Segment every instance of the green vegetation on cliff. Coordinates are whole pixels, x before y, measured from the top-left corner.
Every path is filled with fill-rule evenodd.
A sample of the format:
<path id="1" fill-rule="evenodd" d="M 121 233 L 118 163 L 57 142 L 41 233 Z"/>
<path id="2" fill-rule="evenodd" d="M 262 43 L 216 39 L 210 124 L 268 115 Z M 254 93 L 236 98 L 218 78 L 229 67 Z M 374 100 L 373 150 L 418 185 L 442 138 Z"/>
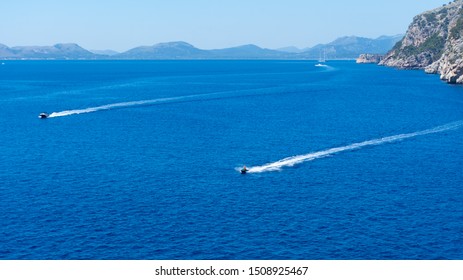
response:
<path id="1" fill-rule="evenodd" d="M 453 39 L 457 39 L 461 38 L 463 30 L 463 9 L 461 9 L 459 13 L 460 15 L 456 23 L 455 27 L 452 28 L 450 32 L 450 36 L 449 37 Z"/>
<path id="2" fill-rule="evenodd" d="M 438 59 L 442 54 L 444 49 L 445 43 L 445 38 L 437 34 L 433 34 L 433 35 L 426 39 L 421 45 L 417 46 L 410 45 L 403 48 L 402 51 L 404 55 L 409 56 L 416 55 L 420 54 L 424 52 L 429 52 L 433 57 L 434 58 Z"/>
<path id="3" fill-rule="evenodd" d="M 450 83 L 459 83 L 463 84 L 463 0 L 456 0 L 444 6 L 421 14 L 415 17 L 406 34 L 403 40 L 397 44 L 386 56 L 379 64 L 389 66 L 405 69 L 424 69 L 428 73 L 435 73 L 440 74 L 440 78 Z"/>

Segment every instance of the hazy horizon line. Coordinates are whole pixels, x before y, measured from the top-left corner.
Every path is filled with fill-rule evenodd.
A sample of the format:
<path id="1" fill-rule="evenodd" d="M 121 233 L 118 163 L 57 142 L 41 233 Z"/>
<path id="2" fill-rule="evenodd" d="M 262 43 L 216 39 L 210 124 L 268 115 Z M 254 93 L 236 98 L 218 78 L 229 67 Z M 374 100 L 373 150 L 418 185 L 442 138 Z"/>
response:
<path id="1" fill-rule="evenodd" d="M 250 45 L 253 45 L 263 49 L 278 50 L 284 48 L 289 48 L 293 47 L 302 50 L 312 48 L 319 45 L 329 44 L 339 39 L 353 37 L 370 39 L 374 40 L 378 39 L 382 37 L 391 37 L 402 36 L 406 33 L 398 33 L 400 34 L 388 35 L 382 35 L 375 37 L 370 37 L 355 35 L 346 35 L 335 38 L 326 43 L 319 42 L 311 46 L 301 47 L 294 45 L 289 44 L 279 47 L 274 48 L 262 46 L 255 43 L 248 43 L 237 45 L 232 45 L 224 47 L 210 48 L 203 48 L 196 45 L 185 40 L 180 40 L 164 41 L 155 43 L 150 45 L 148 44 L 142 44 L 123 50 L 118 49 L 109 47 L 103 48 L 99 48 L 87 47 L 77 42 L 58 42 L 50 44 L 33 44 L 27 45 L 23 44 L 15 45 L 10 45 L 0 42 L 0 44 L 8 47 L 9 48 L 32 47 L 49 47 L 58 45 L 63 44 L 74 44 L 87 50 L 92 51 L 111 51 L 121 53 L 131 50 L 135 48 L 144 47 L 150 47 L 155 46 L 160 44 L 177 43 L 186 43 L 198 49 L 205 50 L 215 50 L 222 49 L 233 48 Z"/>

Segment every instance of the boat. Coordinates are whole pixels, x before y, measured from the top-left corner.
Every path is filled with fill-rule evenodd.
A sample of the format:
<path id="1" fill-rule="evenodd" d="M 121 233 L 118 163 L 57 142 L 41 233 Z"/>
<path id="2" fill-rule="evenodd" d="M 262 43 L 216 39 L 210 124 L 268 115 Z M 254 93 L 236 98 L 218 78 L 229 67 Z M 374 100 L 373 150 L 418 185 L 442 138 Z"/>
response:
<path id="1" fill-rule="evenodd" d="M 326 62 L 326 51 L 324 48 L 323 53 L 323 58 L 320 52 L 320 54 L 319 63 L 314 66 L 318 67 L 327 67 L 327 65 L 326 64 L 322 64 Z"/>
<path id="2" fill-rule="evenodd" d="M 245 174 L 250 170 L 245 167 L 247 166 L 242 166 L 244 167 L 240 170 L 241 174 Z"/>
<path id="3" fill-rule="evenodd" d="M 39 114 L 38 118 L 43 119 L 47 118 L 49 115 L 47 113 L 43 112 Z"/>

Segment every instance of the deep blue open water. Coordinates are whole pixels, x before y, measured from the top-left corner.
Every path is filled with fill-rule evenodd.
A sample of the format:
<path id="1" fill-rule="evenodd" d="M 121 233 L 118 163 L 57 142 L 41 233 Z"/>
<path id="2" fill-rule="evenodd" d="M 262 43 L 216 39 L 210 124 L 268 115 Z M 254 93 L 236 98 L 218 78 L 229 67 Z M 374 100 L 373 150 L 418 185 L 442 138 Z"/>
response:
<path id="1" fill-rule="evenodd" d="M 353 62 L 328 62 L 329 67 L 317 67 L 310 61 L 7 61 L 0 65 L 0 101 L 2 113 L 0 122 L 0 258 L 5 259 L 463 259 L 463 88 L 442 83 L 437 76 L 429 76 L 420 71 L 403 71 L 371 65 L 357 65 Z M 242 176 L 236 169 L 246 163 L 251 173 Z M 54 114 L 44 120 L 36 118 L 43 111 Z"/>

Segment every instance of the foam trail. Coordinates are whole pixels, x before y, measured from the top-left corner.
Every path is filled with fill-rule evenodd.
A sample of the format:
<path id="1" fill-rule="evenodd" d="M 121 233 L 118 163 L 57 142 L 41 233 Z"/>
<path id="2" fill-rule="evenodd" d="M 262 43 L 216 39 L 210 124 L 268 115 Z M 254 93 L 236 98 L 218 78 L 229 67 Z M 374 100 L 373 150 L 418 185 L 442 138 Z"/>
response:
<path id="1" fill-rule="evenodd" d="M 116 103 L 83 109 L 69 110 L 58 112 L 54 112 L 49 115 L 49 118 L 67 116 L 77 114 L 81 114 L 95 112 L 104 110 L 108 110 L 116 108 L 128 107 L 135 106 L 146 105 L 165 102 L 181 100 L 185 99 L 192 98 L 199 96 L 200 95 L 191 95 L 189 96 L 181 96 L 177 97 L 163 98 L 147 100 L 136 101 Z"/>
<path id="2" fill-rule="evenodd" d="M 248 173 L 257 173 L 277 171 L 284 167 L 289 167 L 308 161 L 310 161 L 346 151 L 354 150 L 369 146 L 381 145 L 388 143 L 395 142 L 419 136 L 437 133 L 460 128 L 463 124 L 463 121 L 459 121 L 425 130 L 406 134 L 402 134 L 381 138 L 366 141 L 352 144 L 346 146 L 338 147 L 312 153 L 285 158 L 275 162 L 249 168 Z"/>
<path id="3" fill-rule="evenodd" d="M 205 97 L 217 97 L 230 95 L 230 93 L 234 93 L 237 91 L 225 91 L 221 92 L 216 92 L 201 94 L 190 95 L 171 97 L 162 98 L 146 100 L 135 101 L 116 103 L 82 109 L 77 109 L 51 113 L 48 118 L 60 117 L 78 114 L 82 114 L 95 112 L 104 110 L 108 110 L 118 108 L 147 105 L 159 103 L 165 103 L 174 101 L 189 100 L 199 100 Z M 256 93 L 255 91 L 260 89 L 251 89 L 247 90 L 243 90 L 240 92 L 245 92 L 244 96 L 247 95 L 258 95 L 266 93 Z M 270 87 L 264 89 L 278 89 L 278 87 Z"/>

